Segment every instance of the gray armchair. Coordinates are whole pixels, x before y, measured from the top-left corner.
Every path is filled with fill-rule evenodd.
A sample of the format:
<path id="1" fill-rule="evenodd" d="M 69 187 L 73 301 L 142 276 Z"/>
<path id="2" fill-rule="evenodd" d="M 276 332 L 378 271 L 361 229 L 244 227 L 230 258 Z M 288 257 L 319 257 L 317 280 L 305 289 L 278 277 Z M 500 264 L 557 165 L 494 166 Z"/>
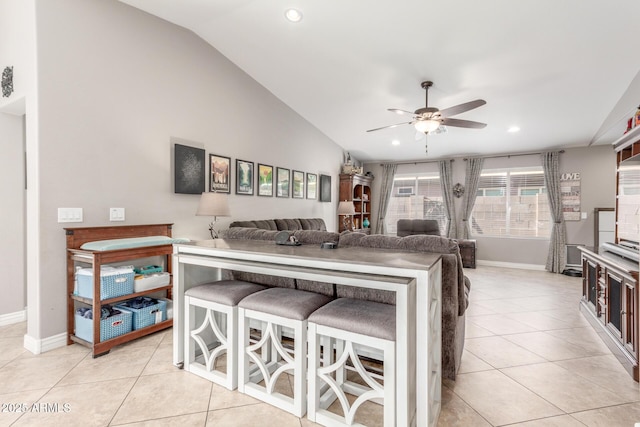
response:
<path id="1" fill-rule="evenodd" d="M 421 219 L 400 219 L 397 223 L 397 237 L 404 237 L 410 235 L 440 235 L 439 225 L 437 220 Z"/>

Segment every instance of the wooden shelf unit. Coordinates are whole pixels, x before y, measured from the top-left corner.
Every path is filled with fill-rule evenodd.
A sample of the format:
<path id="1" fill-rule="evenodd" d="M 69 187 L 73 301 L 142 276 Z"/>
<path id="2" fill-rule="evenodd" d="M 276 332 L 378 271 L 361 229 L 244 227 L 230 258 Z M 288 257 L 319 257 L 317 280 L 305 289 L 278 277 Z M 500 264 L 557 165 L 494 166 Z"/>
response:
<path id="1" fill-rule="evenodd" d="M 340 174 L 339 201 L 353 201 L 356 213 L 353 216 L 353 226 L 355 231 L 370 234 L 370 226 L 366 228 L 363 225 L 365 218 L 371 223 L 371 201 L 372 197 L 371 188 L 373 177 L 355 174 Z M 338 215 L 339 232 L 345 231 L 344 224 L 340 215 Z"/>
<path id="2" fill-rule="evenodd" d="M 166 291 L 167 297 L 171 298 L 172 282 L 172 277 L 169 285 L 104 300 L 85 298 L 74 294 L 76 263 L 89 264 L 93 270 L 94 289 L 93 293 L 94 297 L 100 295 L 100 273 L 102 265 L 156 256 L 165 256 L 166 271 L 172 274 L 172 261 L 173 245 L 171 244 L 105 251 L 93 251 L 79 249 L 83 244 L 88 242 L 104 240 L 152 236 L 166 236 L 171 237 L 172 224 L 154 224 L 148 225 L 92 227 L 65 228 L 67 244 L 67 290 L 68 310 L 67 314 L 68 336 L 67 345 L 77 343 L 89 347 L 92 351 L 94 358 L 110 351 L 112 347 L 173 326 L 173 320 L 169 319 L 151 326 L 130 332 L 102 342 L 100 338 L 100 316 L 93 316 L 93 343 L 84 340 L 74 335 L 76 302 L 91 305 L 93 313 L 100 313 L 103 304 L 112 304 L 140 296 Z"/>

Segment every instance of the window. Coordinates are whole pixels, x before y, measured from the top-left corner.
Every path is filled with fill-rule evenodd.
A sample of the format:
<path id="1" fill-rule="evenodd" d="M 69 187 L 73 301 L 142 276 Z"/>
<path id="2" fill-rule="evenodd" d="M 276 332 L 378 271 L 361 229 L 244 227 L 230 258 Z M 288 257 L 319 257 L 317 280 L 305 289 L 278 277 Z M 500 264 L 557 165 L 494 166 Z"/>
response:
<path id="1" fill-rule="evenodd" d="M 472 214 L 472 235 L 507 237 L 534 237 L 549 238 L 553 221 L 550 214 L 543 171 L 539 168 L 520 168 L 505 170 L 485 170 L 481 175 L 476 200 Z"/>
<path id="2" fill-rule="evenodd" d="M 397 230 L 397 221 L 400 219 L 434 219 L 438 221 L 441 234 L 446 231 L 447 220 L 441 190 L 439 174 L 436 172 L 426 174 L 407 176 L 396 176 L 395 178 L 387 212 L 385 216 L 385 225 L 388 233 L 396 234 Z"/>

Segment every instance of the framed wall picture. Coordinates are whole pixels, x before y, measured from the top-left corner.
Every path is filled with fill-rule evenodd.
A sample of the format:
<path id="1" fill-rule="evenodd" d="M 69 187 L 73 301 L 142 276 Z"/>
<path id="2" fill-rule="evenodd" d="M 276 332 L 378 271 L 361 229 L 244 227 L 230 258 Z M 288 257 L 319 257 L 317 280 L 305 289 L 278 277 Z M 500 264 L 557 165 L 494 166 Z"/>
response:
<path id="1" fill-rule="evenodd" d="M 286 168 L 276 167 L 276 197 L 289 197 L 290 175 L 290 170 Z"/>
<path id="2" fill-rule="evenodd" d="M 257 185 L 258 189 L 258 196 L 273 196 L 273 185 L 274 179 L 273 170 L 273 166 L 258 163 Z"/>
<path id="3" fill-rule="evenodd" d="M 236 162 L 236 194 L 243 195 L 254 195 L 254 163 L 248 161 L 237 159 Z"/>
<path id="4" fill-rule="evenodd" d="M 174 146 L 174 192 L 184 194 L 202 194 L 205 190 L 205 150 L 199 148 L 182 145 L 176 143 Z"/>
<path id="5" fill-rule="evenodd" d="M 327 175 L 322 175 L 321 173 L 320 177 L 319 196 L 319 202 L 331 202 L 331 176 Z"/>
<path id="6" fill-rule="evenodd" d="M 293 183 L 292 192 L 292 198 L 304 198 L 305 181 L 305 177 L 304 172 L 293 170 L 292 173 L 292 179 Z"/>
<path id="7" fill-rule="evenodd" d="M 230 193 L 230 164 L 230 158 L 228 157 L 213 154 L 209 154 L 209 169 L 210 191 L 213 192 Z"/>
<path id="8" fill-rule="evenodd" d="M 317 197 L 317 174 L 307 173 L 306 176 L 306 195 L 307 199 L 314 199 L 314 201 Z"/>

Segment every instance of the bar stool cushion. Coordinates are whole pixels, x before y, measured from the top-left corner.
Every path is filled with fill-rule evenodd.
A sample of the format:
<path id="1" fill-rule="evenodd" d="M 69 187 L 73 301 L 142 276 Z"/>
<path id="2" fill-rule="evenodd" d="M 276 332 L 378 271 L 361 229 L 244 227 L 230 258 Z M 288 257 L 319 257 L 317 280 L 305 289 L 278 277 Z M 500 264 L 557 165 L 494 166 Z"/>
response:
<path id="1" fill-rule="evenodd" d="M 392 305 L 369 301 L 347 298 L 338 298 L 315 311 L 309 317 L 308 321 L 321 325 L 387 340 L 391 341 L 395 341 L 396 337 L 396 307 Z"/>
<path id="2" fill-rule="evenodd" d="M 257 311 L 295 320 L 306 320 L 310 314 L 325 304 L 330 302 L 331 298 L 327 296 L 311 292 L 285 288 L 272 288 L 255 293 L 246 297 L 239 303 L 239 307 L 246 309 Z"/>
<path id="3" fill-rule="evenodd" d="M 185 292 L 185 295 L 196 298 L 230 306 L 236 306 L 244 298 L 254 293 L 267 289 L 267 287 L 249 282 L 234 280 L 222 280 L 196 286 L 189 289 Z"/>

